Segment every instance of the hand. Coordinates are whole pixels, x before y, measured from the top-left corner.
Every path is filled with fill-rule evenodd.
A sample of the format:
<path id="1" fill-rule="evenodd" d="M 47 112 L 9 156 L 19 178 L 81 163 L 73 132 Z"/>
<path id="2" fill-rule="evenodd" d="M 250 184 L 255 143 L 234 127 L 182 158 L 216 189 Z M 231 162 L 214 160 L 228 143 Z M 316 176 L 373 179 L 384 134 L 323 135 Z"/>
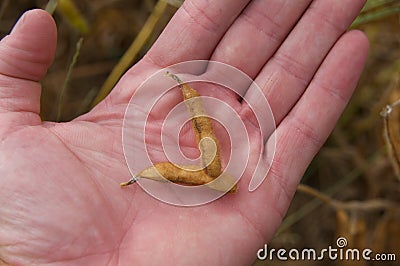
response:
<path id="1" fill-rule="evenodd" d="M 11 34 L 0 42 L 0 260 L 13 265 L 115 265 L 182 264 L 247 265 L 254 261 L 257 250 L 270 240 L 286 212 L 296 188 L 306 168 L 333 128 L 355 88 L 367 56 L 368 42 L 364 34 L 358 31 L 344 32 L 361 9 L 364 1 L 360 0 L 328 1 L 324 0 L 284 1 L 227 1 L 186 0 L 148 54 L 125 75 L 109 96 L 89 113 L 67 123 L 42 122 L 39 116 L 40 83 L 53 59 L 56 42 L 56 27 L 51 17 L 42 10 L 29 11 L 21 18 Z M 236 193 L 199 207 L 187 208 L 168 205 L 149 196 L 137 185 L 122 190 L 118 184 L 130 178 L 123 154 L 121 140 L 122 119 L 129 100 L 140 83 L 156 71 L 171 64 L 192 59 L 209 59 L 228 63 L 240 69 L 253 78 L 262 89 L 271 106 L 276 122 L 277 149 L 271 169 L 262 185 L 254 193 L 247 192 L 249 178 L 242 178 Z M 227 95 L 226 101 L 240 103 L 231 95 Z M 220 97 L 225 91 L 215 91 L 216 97 Z"/>

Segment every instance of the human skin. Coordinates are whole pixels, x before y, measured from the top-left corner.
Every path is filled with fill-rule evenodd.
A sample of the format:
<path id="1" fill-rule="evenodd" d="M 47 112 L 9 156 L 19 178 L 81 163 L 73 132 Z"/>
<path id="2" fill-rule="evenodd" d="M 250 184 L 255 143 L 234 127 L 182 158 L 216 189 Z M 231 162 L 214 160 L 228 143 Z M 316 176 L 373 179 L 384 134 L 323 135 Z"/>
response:
<path id="1" fill-rule="evenodd" d="M 148 53 L 126 73 L 108 97 L 88 113 L 66 123 L 44 122 L 39 118 L 41 81 L 53 60 L 56 47 L 56 26 L 50 15 L 40 10 L 29 11 L 19 21 L 9 36 L 0 42 L 0 260 L 12 265 L 247 265 L 255 261 L 257 250 L 270 241 L 284 216 L 303 173 L 334 127 L 356 86 L 367 56 L 368 40 L 362 32 L 354 30 L 345 32 L 364 4 L 362 0 L 314 0 L 228 1 L 186 0 Z M 230 64 L 243 71 L 257 82 L 268 100 L 276 121 L 276 152 L 269 172 L 261 186 L 252 193 L 247 190 L 251 174 L 251 165 L 238 184 L 238 192 L 198 207 L 178 207 L 163 203 L 149 196 L 137 185 L 122 190 L 118 184 L 131 178 L 122 151 L 122 123 L 125 110 L 131 97 L 142 82 L 156 71 L 175 63 L 195 59 L 214 60 Z M 227 90 L 212 90 L 213 96 L 223 99 L 238 111 L 252 137 L 251 149 L 256 150 L 261 140 L 248 107 Z M 182 149 L 192 150 L 197 145 L 187 137 L 188 141 L 183 143 Z M 155 127 L 161 122 L 154 119 Z"/>

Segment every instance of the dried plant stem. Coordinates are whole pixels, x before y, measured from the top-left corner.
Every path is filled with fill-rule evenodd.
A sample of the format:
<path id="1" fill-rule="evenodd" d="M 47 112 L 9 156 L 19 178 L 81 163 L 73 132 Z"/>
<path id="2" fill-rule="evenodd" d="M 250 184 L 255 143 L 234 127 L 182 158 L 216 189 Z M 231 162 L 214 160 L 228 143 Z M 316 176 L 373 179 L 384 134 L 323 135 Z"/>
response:
<path id="1" fill-rule="evenodd" d="M 373 21 L 399 13 L 400 13 L 400 2 L 397 0 L 385 0 L 381 1 L 367 1 L 366 5 L 360 14 L 352 24 L 351 29 L 357 27 L 363 24 L 369 23 Z"/>
<path id="2" fill-rule="evenodd" d="M 63 17 L 69 22 L 72 27 L 82 35 L 84 35 L 89 31 L 89 27 L 84 16 L 81 13 L 75 4 L 72 0 L 58 0 L 57 3 L 57 7 L 56 11 L 62 14 Z"/>
<path id="3" fill-rule="evenodd" d="M 55 10 L 56 9 L 58 4 L 58 0 L 49 0 L 45 8 L 45 12 L 46 11 L 51 15 L 53 15 Z"/>
<path id="4" fill-rule="evenodd" d="M 398 156 L 398 151 L 397 151 L 393 141 L 393 137 L 391 133 L 390 126 L 390 121 L 388 117 L 388 116 L 383 118 L 384 128 L 383 133 L 386 144 L 391 160 L 393 168 L 397 177 L 400 177 L 400 167 L 399 169 L 400 163 L 400 159 Z"/>
<path id="5" fill-rule="evenodd" d="M 348 186 L 352 182 L 358 178 L 364 173 L 371 167 L 371 162 L 375 161 L 379 157 L 381 156 L 382 150 L 375 151 L 375 153 L 368 157 L 364 164 L 356 168 L 344 177 L 323 193 L 328 196 L 332 196 L 346 186 Z M 276 234 L 277 235 L 286 230 L 295 224 L 322 204 L 321 200 L 315 198 L 304 205 L 293 213 L 287 216 L 283 221 Z"/>
<path id="6" fill-rule="evenodd" d="M 159 0 L 154 8 L 152 13 L 145 23 L 145 24 L 131 45 L 118 63 L 114 68 L 104 83 L 91 105 L 93 107 L 101 101 L 110 93 L 112 89 L 121 77 L 125 72 L 132 64 L 136 58 L 138 54 L 146 43 L 150 37 L 155 27 L 165 11 L 168 5 L 168 3 L 163 0 Z"/>
<path id="7" fill-rule="evenodd" d="M 296 190 L 310 195 L 320 200 L 326 204 L 330 205 L 335 206 L 337 205 L 337 201 L 336 201 L 329 196 L 309 186 L 303 184 L 299 184 Z"/>
<path id="8" fill-rule="evenodd" d="M 59 95 L 58 104 L 58 108 L 56 120 L 58 122 L 60 122 L 61 117 L 62 113 L 62 101 L 65 95 L 71 76 L 73 70 L 79 56 L 81 48 L 83 42 L 83 38 L 80 38 L 76 45 L 76 50 L 73 56 L 71 64 L 69 66 L 66 77 L 63 84 L 61 91 Z"/>
<path id="9" fill-rule="evenodd" d="M 178 8 L 183 4 L 184 0 L 164 0 L 167 2 L 171 5 L 176 7 L 177 8 Z"/>
<path id="10" fill-rule="evenodd" d="M 300 183 L 296 190 L 305 193 L 314 197 L 318 199 L 337 210 L 341 209 L 342 210 L 347 210 L 368 211 L 386 209 L 394 209 L 399 208 L 391 202 L 384 199 L 374 199 L 366 201 L 353 201 L 345 202 L 336 200 L 325 194 L 309 186 Z"/>
<path id="11" fill-rule="evenodd" d="M 400 160 L 398 147 L 399 147 L 397 136 L 393 136 L 393 130 L 390 118 L 390 115 L 395 107 L 400 105 L 400 99 L 389 105 L 387 105 L 381 113 L 381 115 L 383 118 L 383 135 L 386 145 L 391 161 L 393 168 L 398 179 L 400 180 Z"/>

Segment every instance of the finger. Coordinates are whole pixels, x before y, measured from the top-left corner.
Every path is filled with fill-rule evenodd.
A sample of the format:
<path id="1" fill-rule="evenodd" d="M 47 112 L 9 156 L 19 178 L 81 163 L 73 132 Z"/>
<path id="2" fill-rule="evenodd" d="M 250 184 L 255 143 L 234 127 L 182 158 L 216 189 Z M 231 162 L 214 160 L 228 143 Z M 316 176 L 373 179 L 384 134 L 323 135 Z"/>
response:
<path id="1" fill-rule="evenodd" d="M 270 105 L 274 115 L 277 125 L 297 101 L 302 94 L 325 57 L 333 45 L 348 27 L 360 11 L 365 1 L 363 0 L 354 0 L 332 1 L 318 0 L 313 2 L 279 49 L 269 61 L 257 77 L 256 82 L 260 87 L 265 95 Z M 246 99 L 251 99 L 258 96 L 253 87 L 245 95 Z"/>
<path id="2" fill-rule="evenodd" d="M 212 56 L 212 60 L 226 63 L 235 67 L 244 72 L 253 79 L 265 63 L 277 49 L 309 4 L 311 0 L 291 1 L 293 0 L 275 0 L 271 1 L 255 0 L 250 3 L 243 11 L 221 40 Z"/>
<path id="3" fill-rule="evenodd" d="M 10 34 L 1 40 L 0 45 L 0 117 L 3 126 L 7 123 L 20 124 L 29 121 L 41 121 L 38 117 L 40 106 L 40 85 L 38 81 L 43 78 L 48 68 L 53 60 L 56 46 L 56 27 L 53 19 L 48 13 L 42 10 L 32 10 L 25 13 L 19 20 Z"/>
<path id="4" fill-rule="evenodd" d="M 156 42 L 147 54 L 144 59 L 149 60 L 154 64 L 160 67 L 165 67 L 178 62 L 190 60 L 203 59 L 209 59 L 211 54 L 224 33 L 242 10 L 250 0 L 239 0 L 235 1 L 225 0 L 216 1 L 196 0 L 187 0 L 176 13 Z"/>
<path id="5" fill-rule="evenodd" d="M 352 31 L 345 34 L 330 53 L 311 82 L 309 87 L 294 108 L 283 120 L 277 131 L 278 138 L 278 143 L 286 143 L 276 150 L 274 162 L 282 162 L 283 158 L 293 167 L 286 167 L 286 172 L 281 171 L 280 177 L 287 178 L 287 186 L 294 189 L 300 179 L 290 178 L 295 176 L 300 177 L 333 129 L 338 119 L 348 102 L 356 86 L 366 61 L 368 50 L 368 40 L 362 32 L 358 31 Z M 298 151 L 301 151 L 302 156 L 298 156 Z"/>
<path id="6" fill-rule="evenodd" d="M 39 10 L 32 10 L 27 12 L 20 18 L 10 34 L 1 40 L 0 53 L 0 74 L 33 81 L 39 81 L 45 74 L 54 57 L 56 36 L 56 29 L 54 21 L 50 15 L 46 12 L 38 9 Z"/>
<path id="7" fill-rule="evenodd" d="M 238 203 L 246 216 L 257 224 L 263 225 L 267 222 L 277 228 L 287 209 L 298 184 L 307 167 L 330 133 L 352 94 L 360 76 L 367 57 L 368 47 L 368 41 L 363 33 L 355 30 L 344 35 L 337 43 L 324 61 L 302 97 L 293 109 L 283 120 L 277 129 L 277 147 L 271 168 L 262 185 L 254 193 L 244 193 Z M 269 216 L 260 216 L 259 211 L 261 204 L 264 214 L 268 212 Z M 263 228 L 259 229 L 272 238 L 273 231 L 267 232 Z M 242 184 L 245 189 L 247 184 Z"/>

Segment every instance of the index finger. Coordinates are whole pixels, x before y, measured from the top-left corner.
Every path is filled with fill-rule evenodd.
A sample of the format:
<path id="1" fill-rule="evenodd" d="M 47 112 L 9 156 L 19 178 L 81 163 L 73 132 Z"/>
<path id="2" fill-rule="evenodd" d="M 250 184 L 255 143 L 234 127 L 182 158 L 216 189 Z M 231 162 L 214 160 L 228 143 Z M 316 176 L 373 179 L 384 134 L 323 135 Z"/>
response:
<path id="1" fill-rule="evenodd" d="M 222 37 L 236 18 L 250 1 L 248 0 L 234 0 L 236 1 L 226 0 L 210 1 L 202 0 L 186 0 L 179 10 L 178 10 L 156 42 L 143 59 L 151 61 L 151 63 L 160 67 L 165 67 L 183 61 L 201 59 L 209 59 L 212 53 Z"/>

